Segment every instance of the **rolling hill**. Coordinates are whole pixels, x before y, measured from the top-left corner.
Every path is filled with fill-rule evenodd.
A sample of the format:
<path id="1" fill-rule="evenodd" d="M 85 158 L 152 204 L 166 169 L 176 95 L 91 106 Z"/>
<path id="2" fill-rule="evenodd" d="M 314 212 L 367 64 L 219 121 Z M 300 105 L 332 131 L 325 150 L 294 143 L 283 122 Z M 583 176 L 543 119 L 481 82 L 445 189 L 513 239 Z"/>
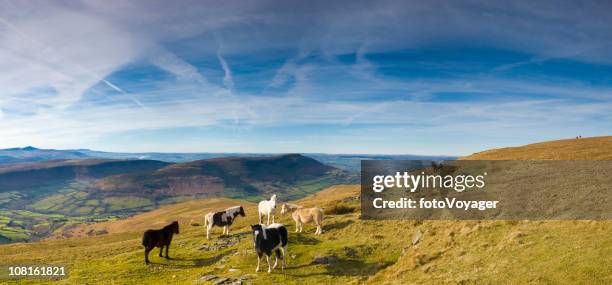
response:
<path id="1" fill-rule="evenodd" d="M 313 236 L 314 226 L 306 224 L 304 233 L 294 234 L 292 222 L 286 217 L 280 219 L 290 227 L 288 270 L 270 274 L 254 272 L 256 260 L 248 234 L 249 225 L 257 221 L 255 205 L 247 201 L 226 199 L 201 199 L 167 206 L 129 218 L 74 227 L 71 232 L 74 238 L 55 238 L 38 242 L 0 245 L 3 256 L 0 265 L 41 263 L 68 265 L 71 273 L 65 283 L 177 284 L 182 283 L 211 284 L 221 278 L 243 279 L 246 284 L 280 283 L 285 284 L 434 284 L 446 283 L 455 284 L 557 284 L 561 283 L 588 284 L 610 284 L 612 280 L 610 269 L 612 262 L 612 223 L 607 221 L 368 221 L 359 219 L 358 184 L 332 187 L 293 202 L 306 206 L 318 206 L 327 209 L 323 236 Z M 181 223 L 181 233 L 175 237 L 170 253 L 172 261 L 152 257 L 153 266 L 144 266 L 140 241 L 143 229 L 158 228 L 174 219 Z M 220 229 L 216 229 L 212 241 L 205 240 L 203 227 L 189 225 L 201 222 L 203 213 L 237 204 L 244 205 L 248 217 L 238 218 L 232 229 L 232 237 L 219 237 Z M 574 155 L 573 160 L 589 160 L 603 153 L 612 153 L 612 143 L 605 143 Z M 558 146 L 557 151 L 544 150 L 541 159 L 555 159 L 564 146 Z M 323 264 L 315 262 L 315 257 L 333 256 L 332 261 Z M 7 283 L 49 283 L 42 281 L 8 280 Z M 339 205 L 353 210 L 338 212 Z M 570 140 L 567 144 L 567 150 L 576 147 Z M 493 159 L 507 159 L 500 152 Z"/>
<path id="2" fill-rule="evenodd" d="M 229 197 L 256 200 L 273 192 L 286 199 L 300 198 L 334 184 L 357 181 L 356 175 L 325 165 L 313 159 L 296 154 L 269 157 L 219 158 L 174 164 L 151 160 L 111 160 L 107 159 L 57 160 L 5 165 L 0 165 L 0 236 L 2 241 L 34 240 L 47 236 L 60 227 L 68 227 L 85 222 L 112 220 L 154 209 L 161 205 L 190 200 L 200 197 Z"/>
<path id="3" fill-rule="evenodd" d="M 286 188 L 304 181 L 317 180 L 332 174 L 337 178 L 342 177 L 345 173 L 315 160 L 298 154 L 268 157 L 226 158 L 217 158 L 176 164 L 145 174 L 127 174 L 107 177 L 96 182 L 95 186 L 102 191 L 107 192 L 123 193 L 144 192 L 155 197 L 168 195 L 172 196 L 198 194 L 222 194 L 227 197 L 251 197 L 254 199 L 271 192 L 287 192 Z"/>
<path id="4" fill-rule="evenodd" d="M 531 144 L 523 146 L 494 149 L 476 153 L 465 157 L 459 158 L 467 160 L 612 160 L 612 136 L 605 136 L 601 137 L 594 137 L 575 139 L 571 139 L 552 141 Z"/>

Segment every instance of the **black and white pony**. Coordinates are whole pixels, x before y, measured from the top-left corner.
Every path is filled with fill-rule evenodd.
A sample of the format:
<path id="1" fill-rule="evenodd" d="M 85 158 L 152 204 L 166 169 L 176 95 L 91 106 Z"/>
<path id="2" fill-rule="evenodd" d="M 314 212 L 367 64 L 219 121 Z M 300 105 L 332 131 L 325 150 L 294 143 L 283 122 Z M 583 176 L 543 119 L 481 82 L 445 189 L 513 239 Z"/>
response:
<path id="1" fill-rule="evenodd" d="M 223 234 L 229 235 L 229 229 L 231 225 L 238 215 L 245 217 L 245 213 L 242 206 L 234 206 L 236 207 L 231 207 L 219 212 L 211 212 L 206 215 L 204 224 L 207 228 L 206 233 L 207 239 L 210 239 L 210 233 L 213 226 L 223 227 Z"/>
<path id="2" fill-rule="evenodd" d="M 281 224 L 276 223 L 266 226 L 261 224 L 251 225 L 254 243 L 258 258 L 256 272 L 259 272 L 260 262 L 265 253 L 268 265 L 268 273 L 272 272 L 272 269 L 277 267 L 279 258 L 282 258 L 282 269 L 284 270 L 286 263 L 286 248 L 288 241 L 288 232 L 285 226 Z M 271 266 L 270 261 L 273 251 L 276 255 L 276 259 L 273 267 Z"/>

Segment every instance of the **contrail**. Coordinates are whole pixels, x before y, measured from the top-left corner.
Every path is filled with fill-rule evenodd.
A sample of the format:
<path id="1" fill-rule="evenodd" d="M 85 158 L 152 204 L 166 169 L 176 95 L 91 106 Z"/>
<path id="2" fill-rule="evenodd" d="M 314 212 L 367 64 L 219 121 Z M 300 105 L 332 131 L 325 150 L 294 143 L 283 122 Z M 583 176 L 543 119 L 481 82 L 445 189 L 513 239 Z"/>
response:
<path id="1" fill-rule="evenodd" d="M 9 28 L 16 32 L 22 37 L 30 41 L 36 45 L 50 49 L 54 51 L 58 55 L 63 58 L 63 56 L 55 50 L 52 46 L 48 46 L 27 34 L 23 32 L 14 25 L 5 19 L 0 16 L 0 22 Z M 142 103 L 132 95 L 120 88 L 116 85 L 105 79 L 100 80 L 113 89 L 127 96 L 136 104 L 141 107 L 145 107 Z M 79 64 L 74 62 L 71 63 L 86 72 L 95 77 L 101 77 L 95 73 Z M 49 64 L 46 65 L 50 68 L 52 67 Z M 59 73 L 66 74 L 61 72 Z"/>
<path id="2" fill-rule="evenodd" d="M 241 105 L 234 96 L 234 84 L 231 70 L 228 64 L 223 57 L 221 53 L 222 45 L 218 38 L 216 38 L 217 43 L 218 47 L 217 53 L 217 57 L 224 72 L 223 83 L 228 92 L 234 107 L 232 111 L 232 115 L 234 122 L 234 132 L 240 123 L 240 119 L 237 112 L 236 107 Z"/>
<path id="3" fill-rule="evenodd" d="M 141 107 L 145 107 L 144 106 L 140 101 L 130 94 L 117 86 L 109 81 L 105 79 L 103 79 L 100 81 L 106 84 L 106 85 L 119 92 L 123 94 L 129 96 L 132 101 Z"/>

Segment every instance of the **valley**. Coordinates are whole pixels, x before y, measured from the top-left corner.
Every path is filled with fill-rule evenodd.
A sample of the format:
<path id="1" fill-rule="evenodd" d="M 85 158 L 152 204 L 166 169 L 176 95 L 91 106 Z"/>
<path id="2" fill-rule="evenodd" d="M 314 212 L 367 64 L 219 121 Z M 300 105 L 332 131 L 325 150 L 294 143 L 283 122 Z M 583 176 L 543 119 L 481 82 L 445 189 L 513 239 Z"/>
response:
<path id="1" fill-rule="evenodd" d="M 206 197 L 220 197 L 239 198 L 254 201 L 277 192 L 283 199 L 297 199 L 333 185 L 358 181 L 358 175 L 325 165 L 313 159 L 298 155 L 283 155 L 274 157 L 219 158 L 180 163 L 170 163 L 152 160 L 120 160 L 104 159 L 60 160 L 0 165 L 0 242 L 31 241 L 46 237 L 61 228 L 69 228 L 79 224 L 113 220 L 152 210 L 159 206 Z"/>

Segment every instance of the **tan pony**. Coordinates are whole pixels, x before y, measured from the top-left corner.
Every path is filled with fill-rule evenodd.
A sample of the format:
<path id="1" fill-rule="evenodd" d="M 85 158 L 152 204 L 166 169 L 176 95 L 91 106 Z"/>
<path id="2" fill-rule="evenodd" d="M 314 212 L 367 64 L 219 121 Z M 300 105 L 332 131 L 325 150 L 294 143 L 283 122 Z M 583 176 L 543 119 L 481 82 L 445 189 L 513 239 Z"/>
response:
<path id="1" fill-rule="evenodd" d="M 281 209 L 281 215 L 284 215 L 285 213 L 292 212 L 291 215 L 296 224 L 296 232 L 302 232 L 304 223 L 308 223 L 312 221 L 316 224 L 317 228 L 314 235 L 322 234 L 322 222 L 324 217 L 322 208 L 304 208 L 298 205 L 287 203 L 283 203 Z"/>

